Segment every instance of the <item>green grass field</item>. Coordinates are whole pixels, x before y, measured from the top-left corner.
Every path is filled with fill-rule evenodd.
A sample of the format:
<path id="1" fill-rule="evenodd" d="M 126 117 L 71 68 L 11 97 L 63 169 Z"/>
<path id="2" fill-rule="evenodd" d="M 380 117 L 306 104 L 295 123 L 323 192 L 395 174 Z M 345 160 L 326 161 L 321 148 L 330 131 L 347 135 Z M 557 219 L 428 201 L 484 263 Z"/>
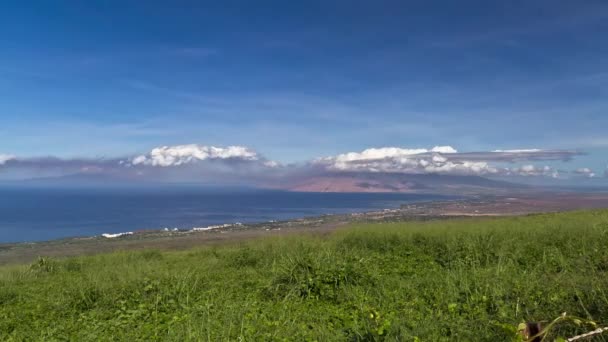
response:
<path id="1" fill-rule="evenodd" d="M 514 341 L 517 324 L 526 321 L 551 321 L 563 313 L 582 318 L 582 322 L 564 319 L 551 330 L 550 341 L 556 336 L 570 336 L 595 329 L 586 320 L 608 325 L 608 210 L 487 219 L 457 219 L 441 221 L 371 224 L 351 226 L 326 236 L 303 235 L 249 241 L 177 252 L 146 251 L 117 253 L 57 260 L 42 259 L 31 265 L 0 267 L 0 341 L 96 341 L 100 340 L 253 341 Z"/>

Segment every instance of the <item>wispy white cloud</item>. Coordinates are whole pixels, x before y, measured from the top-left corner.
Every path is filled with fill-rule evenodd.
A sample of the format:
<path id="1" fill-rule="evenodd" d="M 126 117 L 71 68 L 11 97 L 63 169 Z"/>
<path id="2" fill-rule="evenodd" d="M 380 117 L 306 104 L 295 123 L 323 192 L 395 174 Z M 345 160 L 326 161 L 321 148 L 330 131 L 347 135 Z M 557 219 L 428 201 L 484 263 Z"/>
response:
<path id="1" fill-rule="evenodd" d="M 583 167 L 585 168 L 579 168 L 573 171 L 573 173 L 584 176 L 590 178 L 592 178 L 596 176 L 596 173 L 592 170 L 589 168 Z"/>
<path id="2" fill-rule="evenodd" d="M 541 176 L 555 178 L 559 178 L 559 171 L 555 170 L 555 169 L 548 166 L 539 166 L 528 164 L 520 167 L 510 168 L 505 170 L 505 174 L 508 175 L 521 176 L 528 177 L 535 176 L 533 177 Z"/>
<path id="3" fill-rule="evenodd" d="M 536 153 L 541 151 L 543 150 L 537 149 L 513 149 L 509 150 L 495 150 L 491 152 L 500 153 Z"/>

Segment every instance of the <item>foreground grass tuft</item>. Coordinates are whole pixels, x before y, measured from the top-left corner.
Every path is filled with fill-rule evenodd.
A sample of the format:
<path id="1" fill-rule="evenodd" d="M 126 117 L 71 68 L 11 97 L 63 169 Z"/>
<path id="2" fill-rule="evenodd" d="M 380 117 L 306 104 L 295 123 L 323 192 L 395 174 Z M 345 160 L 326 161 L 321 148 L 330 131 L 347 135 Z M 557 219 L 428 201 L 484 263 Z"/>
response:
<path id="1" fill-rule="evenodd" d="M 288 341 L 297 340 L 390 341 L 514 341 L 517 324 L 527 321 L 551 321 L 565 312 L 583 320 L 554 325 L 550 337 L 575 335 L 592 329 L 585 321 L 608 324 L 608 210 L 489 219 L 459 219 L 444 221 L 371 224 L 353 226 L 323 238 L 307 235 L 269 239 L 257 239 L 250 242 L 177 252 L 146 251 L 117 253 L 57 260 L 42 257 L 30 265 L 0 267 L 0 341 L 60 340 L 97 341 L 203 340 Z"/>

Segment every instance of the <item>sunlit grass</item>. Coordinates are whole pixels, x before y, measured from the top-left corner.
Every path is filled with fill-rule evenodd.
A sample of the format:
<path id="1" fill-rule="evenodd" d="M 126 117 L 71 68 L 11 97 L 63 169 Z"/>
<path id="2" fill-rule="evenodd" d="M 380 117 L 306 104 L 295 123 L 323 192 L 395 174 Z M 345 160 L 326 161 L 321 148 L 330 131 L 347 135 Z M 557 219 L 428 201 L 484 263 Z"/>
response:
<path id="1" fill-rule="evenodd" d="M 57 260 L 41 259 L 31 265 L 0 267 L 0 340 L 126 340 L 240 340 L 253 341 L 284 340 L 362 340 L 483 341 L 514 340 L 513 328 L 523 321 L 551 321 L 563 312 L 601 323 L 608 323 L 608 211 L 593 211 L 492 219 L 457 219 L 446 221 L 389 223 L 356 225 L 324 237 L 308 235 L 251 240 L 247 242 L 176 252 L 143 251 L 117 253 Z M 556 327 L 554 334 L 569 336 L 591 329 L 586 325 L 563 324 Z"/>

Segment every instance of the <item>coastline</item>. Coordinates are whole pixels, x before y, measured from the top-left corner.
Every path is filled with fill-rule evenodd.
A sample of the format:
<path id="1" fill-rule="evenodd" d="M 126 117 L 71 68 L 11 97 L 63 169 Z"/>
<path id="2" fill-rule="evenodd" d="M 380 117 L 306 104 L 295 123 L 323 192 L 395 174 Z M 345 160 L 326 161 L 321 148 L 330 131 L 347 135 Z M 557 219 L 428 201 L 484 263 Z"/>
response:
<path id="1" fill-rule="evenodd" d="M 15 189 L 1 193 L 4 199 L 0 206 L 0 243 L 39 242 L 75 237 L 88 237 L 105 234 L 111 235 L 130 232 L 136 233 L 151 230 L 157 231 L 166 227 L 171 230 L 188 230 L 241 222 L 250 224 L 279 220 L 292 220 L 304 217 L 378 210 L 389 208 L 399 208 L 401 204 L 433 200 L 461 199 L 467 197 L 436 194 L 421 194 L 399 193 L 388 194 L 356 193 L 309 193 L 267 190 L 263 189 L 251 190 L 210 191 L 194 188 L 148 188 L 135 190 L 115 189 L 106 189 L 99 191 L 93 188 L 65 189 Z"/>
<path id="2" fill-rule="evenodd" d="M 537 194 L 506 196 L 486 196 L 463 199 L 404 203 L 400 208 L 341 214 L 330 214 L 278 221 L 272 221 L 257 223 L 229 223 L 205 227 L 194 227 L 187 230 L 165 229 L 135 231 L 86 237 L 77 237 L 35 242 L 0 243 L 0 265 L 29 262 L 40 256 L 59 258 L 72 256 L 97 254 L 122 250 L 129 250 L 150 248 L 157 249 L 179 250 L 220 243 L 237 242 L 254 238 L 302 233 L 323 235 L 353 223 L 436 220 L 463 217 L 488 217 L 511 216 L 587 209 L 608 208 L 608 193 L 568 193 L 546 194 Z"/>

